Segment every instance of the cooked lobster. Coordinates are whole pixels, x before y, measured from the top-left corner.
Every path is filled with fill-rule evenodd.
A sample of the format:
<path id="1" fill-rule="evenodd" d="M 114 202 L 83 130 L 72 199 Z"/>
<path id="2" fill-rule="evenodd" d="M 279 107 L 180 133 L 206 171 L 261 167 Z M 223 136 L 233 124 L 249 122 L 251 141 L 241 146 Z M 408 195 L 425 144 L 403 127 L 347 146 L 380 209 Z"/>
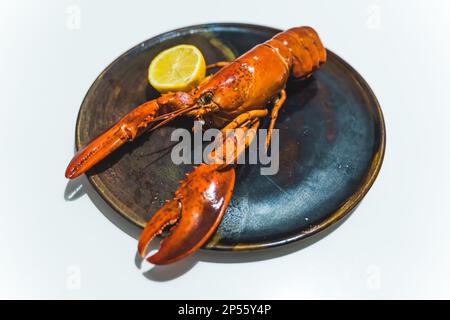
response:
<path id="1" fill-rule="evenodd" d="M 266 143 L 269 144 L 278 113 L 286 98 L 285 87 L 289 78 L 307 78 L 326 61 L 326 51 L 317 33 L 311 27 L 297 27 L 278 34 L 271 39 L 256 46 L 232 62 L 219 62 L 207 67 L 222 67 L 219 71 L 209 76 L 201 83 L 189 92 L 176 92 L 164 94 L 158 98 L 140 105 L 87 145 L 78 151 L 68 166 L 64 176 L 73 179 L 88 170 L 127 141 L 131 141 L 148 129 L 155 129 L 175 118 L 184 115 L 203 120 L 224 132 L 228 129 L 240 128 L 244 134 L 227 137 L 236 143 L 244 141 L 244 146 L 249 146 L 260 123 L 260 119 L 269 114 L 268 106 L 272 105 Z M 162 240 L 159 251 L 147 259 L 154 264 L 165 264 L 174 262 L 190 254 L 203 245 L 216 229 L 221 220 L 232 194 L 235 180 L 234 162 L 213 161 L 209 163 L 199 165 L 181 183 L 172 200 L 167 201 L 161 209 L 155 213 L 146 226 L 139 240 L 138 251 L 143 257 L 146 253 L 146 249 L 151 240 L 168 226 L 173 225 L 167 237 Z M 245 149 L 233 150 L 222 148 L 223 152 L 233 152 L 231 158 L 237 158 Z"/>

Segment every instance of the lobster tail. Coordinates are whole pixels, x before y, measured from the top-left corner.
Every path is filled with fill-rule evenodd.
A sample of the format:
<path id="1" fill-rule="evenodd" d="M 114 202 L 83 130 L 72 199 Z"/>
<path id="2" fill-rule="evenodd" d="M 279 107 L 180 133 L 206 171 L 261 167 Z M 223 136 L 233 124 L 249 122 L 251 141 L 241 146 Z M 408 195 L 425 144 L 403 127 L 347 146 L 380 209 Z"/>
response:
<path id="1" fill-rule="evenodd" d="M 326 60 L 326 50 L 315 30 L 309 27 L 299 27 L 295 28 L 292 28 L 284 32 L 277 34 L 273 38 L 266 42 L 266 44 L 275 49 L 283 58 L 291 70 L 292 74 L 295 78 L 302 78 L 310 76 L 312 72 L 318 69 Z"/>

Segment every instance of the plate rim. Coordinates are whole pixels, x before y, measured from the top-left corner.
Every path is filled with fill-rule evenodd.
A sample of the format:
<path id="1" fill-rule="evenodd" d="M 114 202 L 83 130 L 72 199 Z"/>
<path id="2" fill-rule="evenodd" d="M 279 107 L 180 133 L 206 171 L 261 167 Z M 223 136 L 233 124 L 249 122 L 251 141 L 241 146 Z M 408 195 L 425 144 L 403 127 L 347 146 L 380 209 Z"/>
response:
<path id="1" fill-rule="evenodd" d="M 336 210 L 327 216 L 327 218 L 321 221 L 313 228 L 306 230 L 300 230 L 296 233 L 290 236 L 280 240 L 272 240 L 254 243 L 240 243 L 232 245 L 227 245 L 211 242 L 212 236 L 202 249 L 210 250 L 229 251 L 248 251 L 257 250 L 275 247 L 303 240 L 321 232 L 327 229 L 349 214 L 361 201 L 373 185 L 381 169 L 384 158 L 386 146 L 386 128 L 383 114 L 379 102 L 371 88 L 362 76 L 352 66 L 339 56 L 327 48 L 327 53 L 341 63 L 349 70 L 351 75 L 367 94 L 369 99 L 373 101 L 379 124 L 380 145 L 372 158 L 370 166 L 366 172 L 364 180 L 356 191 Z M 113 60 L 96 78 L 90 86 L 83 99 L 78 112 L 75 129 L 75 147 L 78 151 L 81 146 L 81 116 L 86 105 L 87 100 L 96 85 L 118 60 L 135 52 L 141 46 L 149 46 L 183 34 L 200 32 L 205 29 L 211 29 L 212 27 L 228 29 L 235 28 L 239 29 L 243 28 L 275 33 L 282 32 L 282 30 L 267 26 L 255 24 L 222 22 L 214 23 L 198 24 L 175 29 L 162 33 L 136 44 Z M 131 210 L 126 207 L 121 207 L 113 198 L 117 199 L 106 187 L 98 176 L 86 174 L 87 179 L 94 189 L 106 203 L 129 222 L 142 229 L 146 225 L 139 222 L 140 218 Z"/>

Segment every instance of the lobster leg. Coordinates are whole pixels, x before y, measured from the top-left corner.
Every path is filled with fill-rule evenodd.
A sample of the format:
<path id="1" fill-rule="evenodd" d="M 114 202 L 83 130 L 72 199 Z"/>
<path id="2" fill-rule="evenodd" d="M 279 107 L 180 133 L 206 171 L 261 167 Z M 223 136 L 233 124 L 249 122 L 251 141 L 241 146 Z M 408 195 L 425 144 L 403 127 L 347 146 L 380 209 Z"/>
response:
<path id="1" fill-rule="evenodd" d="M 229 64 L 231 62 L 225 61 L 220 61 L 215 63 L 214 63 L 206 66 L 206 69 L 219 68 L 221 68 Z"/>
<path id="2" fill-rule="evenodd" d="M 241 114 L 234 119 L 227 125 L 222 129 L 222 133 L 226 132 L 226 130 L 233 129 L 243 126 L 243 124 L 250 120 L 252 120 L 266 116 L 268 114 L 268 110 L 266 109 L 262 109 L 260 110 L 253 110 L 245 112 Z"/>
<path id="3" fill-rule="evenodd" d="M 257 119 L 252 119 L 246 126 L 242 127 L 245 131 L 244 135 L 240 139 L 242 143 L 236 145 L 235 158 L 233 161 L 238 158 L 241 153 L 252 143 L 256 135 L 257 130 L 261 122 Z"/>
<path id="4" fill-rule="evenodd" d="M 266 140 L 266 149 L 267 149 L 270 143 L 272 132 L 276 121 L 278 116 L 278 113 L 280 109 L 284 103 L 286 99 L 286 91 L 283 89 L 280 96 L 275 103 L 272 110 L 271 115 L 271 119 L 268 130 Z"/>
<path id="5" fill-rule="evenodd" d="M 256 131 L 260 124 L 260 122 L 258 118 L 263 117 L 268 113 L 267 109 L 261 110 L 254 110 L 244 113 L 237 117 L 220 131 L 224 139 L 220 140 L 221 144 L 216 145 L 214 150 L 208 155 L 208 159 L 209 163 L 222 163 L 226 165 L 233 164 L 238 159 L 240 155 L 251 143 L 256 135 Z"/>
<path id="6" fill-rule="evenodd" d="M 196 107 L 193 103 L 191 96 L 186 93 L 174 93 L 164 95 L 157 99 L 145 103 L 136 108 L 126 115 L 115 124 L 89 143 L 89 144 L 78 151 L 73 158 L 66 169 L 65 176 L 70 179 L 77 177 L 88 170 L 126 142 L 132 140 L 137 136 L 146 131 L 150 123 L 154 121 L 156 116 L 163 114 L 162 109 L 170 115 L 167 119 L 172 119 L 177 116 L 184 114 L 192 110 Z"/>

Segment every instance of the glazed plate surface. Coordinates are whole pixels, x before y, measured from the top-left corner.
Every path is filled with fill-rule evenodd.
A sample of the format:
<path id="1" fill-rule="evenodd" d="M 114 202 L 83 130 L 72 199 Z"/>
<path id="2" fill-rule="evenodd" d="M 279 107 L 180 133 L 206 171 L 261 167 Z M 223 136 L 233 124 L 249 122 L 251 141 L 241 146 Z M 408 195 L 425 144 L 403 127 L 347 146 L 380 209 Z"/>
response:
<path id="1" fill-rule="evenodd" d="M 280 131 L 280 168 L 276 175 L 268 176 L 260 175 L 259 165 L 238 165 L 236 173 L 236 185 L 230 204 L 218 229 L 204 247 L 208 249 L 231 250 L 248 250 L 276 246 L 305 238 L 327 228 L 348 214 L 367 192 L 378 174 L 383 159 L 385 144 L 385 130 L 381 110 L 375 97 L 368 85 L 352 67 L 329 50 L 327 63 L 308 80 L 288 83 L 287 100 L 280 113 L 276 126 Z M 161 51 L 177 44 L 193 44 L 203 52 L 207 63 L 233 59 L 258 44 L 270 38 L 280 30 L 262 26 L 239 24 L 209 24 L 183 28 L 165 33 L 137 45 L 119 57 L 102 72 L 90 88 L 80 108 L 76 126 L 76 149 L 80 148 L 141 103 L 157 97 L 158 93 L 150 87 L 147 81 L 147 68 L 150 61 Z M 184 174 L 192 169 L 190 165 L 175 165 L 170 159 L 171 147 L 176 143 L 170 141 L 170 133 L 178 127 L 192 128 L 192 119 L 178 119 L 165 127 L 143 135 L 115 152 L 88 173 L 88 179 L 100 195 L 118 212 L 134 223 L 142 227 L 162 205 L 164 201 L 171 198 Z M 263 124 L 263 128 L 268 126 L 267 119 Z"/>

